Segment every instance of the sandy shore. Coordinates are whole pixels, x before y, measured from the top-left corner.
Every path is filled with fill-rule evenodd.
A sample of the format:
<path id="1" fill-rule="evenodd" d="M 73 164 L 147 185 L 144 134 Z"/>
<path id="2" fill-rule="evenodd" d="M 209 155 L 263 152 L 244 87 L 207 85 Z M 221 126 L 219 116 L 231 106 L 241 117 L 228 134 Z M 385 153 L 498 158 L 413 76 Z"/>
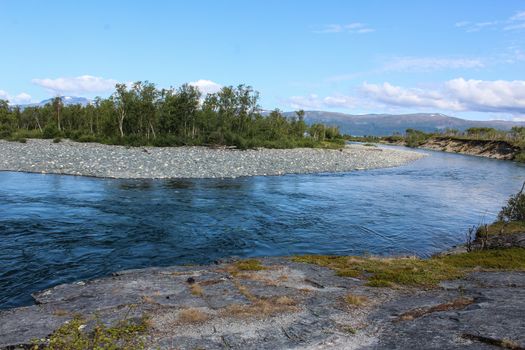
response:
<path id="1" fill-rule="evenodd" d="M 203 147 L 128 147 L 66 141 L 55 143 L 50 140 L 33 139 L 25 143 L 0 141 L 0 170 L 90 176 L 112 178 L 226 178 L 246 176 L 274 175 L 312 173 L 339 172 L 400 166 L 425 156 L 417 152 L 386 149 L 356 145 L 350 145 L 340 150 L 310 149 L 306 148 L 294 149 L 263 149 L 242 151 L 229 149 L 214 149 Z"/>

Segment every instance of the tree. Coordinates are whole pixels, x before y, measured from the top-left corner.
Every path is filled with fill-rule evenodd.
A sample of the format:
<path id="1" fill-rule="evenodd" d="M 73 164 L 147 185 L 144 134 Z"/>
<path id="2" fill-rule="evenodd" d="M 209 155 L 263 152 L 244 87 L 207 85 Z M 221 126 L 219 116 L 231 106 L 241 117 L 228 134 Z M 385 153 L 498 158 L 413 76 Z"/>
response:
<path id="1" fill-rule="evenodd" d="M 52 101 L 53 110 L 54 110 L 56 118 L 58 131 L 61 131 L 61 117 L 60 119 L 61 110 L 63 106 L 63 102 L 61 97 L 60 96 L 56 96 Z"/>
<path id="2" fill-rule="evenodd" d="M 118 114 L 118 127 L 121 137 L 124 137 L 124 121 L 129 109 L 132 102 L 133 97 L 131 92 L 127 90 L 126 84 L 116 84 L 116 90 L 113 96 L 113 100 L 115 104 Z"/>

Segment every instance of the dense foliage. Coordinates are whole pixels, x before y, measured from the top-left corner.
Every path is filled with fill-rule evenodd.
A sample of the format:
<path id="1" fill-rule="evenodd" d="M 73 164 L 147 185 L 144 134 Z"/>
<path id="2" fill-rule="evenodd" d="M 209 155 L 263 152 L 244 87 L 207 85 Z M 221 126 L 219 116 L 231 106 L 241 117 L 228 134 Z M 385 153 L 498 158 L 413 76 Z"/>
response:
<path id="1" fill-rule="evenodd" d="M 316 124 L 309 126 L 304 122 L 304 112 L 300 111 L 292 118 L 285 118 L 278 109 L 263 115 L 258 103 L 259 94 L 250 87 L 244 85 L 224 87 L 219 92 L 203 96 L 196 87 L 186 84 L 176 89 L 157 89 L 155 85 L 146 81 L 134 83 L 129 87 L 124 84 L 117 84 L 115 91 L 108 99 L 96 98 L 92 103 L 85 106 L 77 105 L 65 105 L 60 97 L 53 98 L 52 102 L 42 107 L 10 107 L 6 101 L 0 100 L 0 138 L 19 140 L 38 137 L 58 139 L 64 137 L 83 142 L 93 141 L 113 144 L 166 146 L 179 145 L 231 145 L 242 149 L 256 147 L 282 148 L 301 147 L 340 147 L 344 142 L 337 128 Z"/>

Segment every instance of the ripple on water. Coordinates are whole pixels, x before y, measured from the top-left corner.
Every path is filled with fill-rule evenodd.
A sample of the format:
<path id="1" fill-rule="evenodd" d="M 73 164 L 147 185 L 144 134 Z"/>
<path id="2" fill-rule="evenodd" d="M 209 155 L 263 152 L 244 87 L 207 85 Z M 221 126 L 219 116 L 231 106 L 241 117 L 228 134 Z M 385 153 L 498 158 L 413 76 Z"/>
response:
<path id="1" fill-rule="evenodd" d="M 525 167 L 512 163 L 444 153 L 426 152 L 432 156 L 403 167 L 339 174 L 295 175 L 230 179 L 186 180 L 116 180 L 63 176 L 0 172 L 0 309 L 31 303 L 30 293 L 58 284 L 102 276 L 118 270 L 189 263 L 207 263 L 230 256 L 248 257 L 265 255 L 318 254 L 415 254 L 425 256 L 462 242 L 468 226 L 493 220 L 508 196 L 518 190 L 525 179 Z"/>

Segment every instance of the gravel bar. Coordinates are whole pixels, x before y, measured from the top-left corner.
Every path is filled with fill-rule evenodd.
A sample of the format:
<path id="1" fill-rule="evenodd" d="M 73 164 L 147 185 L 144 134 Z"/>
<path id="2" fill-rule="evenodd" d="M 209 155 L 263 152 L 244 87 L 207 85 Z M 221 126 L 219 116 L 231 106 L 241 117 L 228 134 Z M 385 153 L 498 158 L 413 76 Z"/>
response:
<path id="1" fill-rule="evenodd" d="M 96 143 L 79 143 L 66 140 L 54 144 L 52 140 L 32 139 L 24 143 L 0 140 L 0 171 L 13 171 L 75 175 L 111 178 L 231 178 L 245 176 L 255 176 L 312 173 L 330 173 L 400 166 L 423 157 L 421 153 L 355 145 L 348 145 L 340 150 L 310 149 L 312 148 L 239 150 L 224 148 L 216 149 L 204 147 L 132 147 L 105 145 Z"/>

